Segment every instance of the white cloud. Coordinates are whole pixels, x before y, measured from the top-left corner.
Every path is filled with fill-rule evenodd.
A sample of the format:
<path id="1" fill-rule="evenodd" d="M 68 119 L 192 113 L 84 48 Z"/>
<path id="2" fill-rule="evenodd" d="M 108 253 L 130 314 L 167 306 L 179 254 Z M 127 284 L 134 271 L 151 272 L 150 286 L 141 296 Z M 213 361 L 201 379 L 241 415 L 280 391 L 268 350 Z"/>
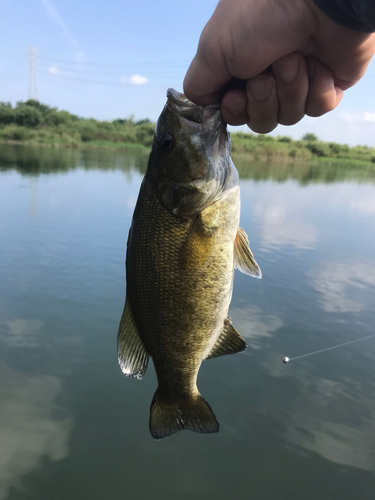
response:
<path id="1" fill-rule="evenodd" d="M 342 118 L 347 122 L 355 122 L 359 123 L 368 122 L 375 122 L 375 113 L 373 112 L 372 112 L 365 111 L 360 113 L 356 112 L 352 113 L 342 113 Z"/>
<path id="2" fill-rule="evenodd" d="M 48 71 L 50 74 L 55 76 L 59 74 L 59 69 L 55 66 L 50 66 L 48 69 Z"/>
<path id="3" fill-rule="evenodd" d="M 63 70 L 54 65 L 52 65 L 47 70 L 50 75 L 55 76 L 75 77 L 76 75 L 76 73 L 72 71 Z"/>
<path id="4" fill-rule="evenodd" d="M 0 478 L 0 500 L 5 500 L 11 488 L 16 488 L 22 490 L 22 477 L 26 475 L 39 466 L 44 456 L 54 461 L 63 460 L 68 454 L 68 441 L 72 426 L 71 419 L 59 420 L 54 418 L 53 414 L 56 408 L 55 399 L 62 387 L 62 381 L 55 377 L 44 375 L 30 377 L 20 372 L 14 371 L 4 363 L 0 363 L 1 380 L 0 391 L 1 404 L 0 409 L 1 430 L 0 437 Z"/>
<path id="5" fill-rule="evenodd" d="M 349 297 L 348 294 L 355 289 L 365 289 L 369 286 L 375 286 L 375 266 L 358 263 L 348 262 L 342 262 L 340 263 L 332 263 L 320 264 L 318 272 L 310 271 L 308 274 L 312 285 L 321 295 L 320 305 L 326 312 L 333 313 L 359 312 L 365 307 L 362 303 Z"/>
<path id="6" fill-rule="evenodd" d="M 135 74 L 130 77 L 123 77 L 122 76 L 121 81 L 123 84 L 138 85 L 143 85 L 148 83 L 148 78 L 144 76 L 137 74 Z"/>

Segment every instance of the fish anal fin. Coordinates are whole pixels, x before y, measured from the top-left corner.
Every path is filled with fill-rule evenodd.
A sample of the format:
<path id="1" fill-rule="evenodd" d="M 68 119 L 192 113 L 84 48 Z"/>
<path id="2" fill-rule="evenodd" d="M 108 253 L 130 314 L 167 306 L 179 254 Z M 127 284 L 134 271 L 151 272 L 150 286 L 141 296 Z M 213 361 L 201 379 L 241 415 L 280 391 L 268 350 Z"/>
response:
<path id="1" fill-rule="evenodd" d="M 219 425 L 215 416 L 210 406 L 204 398 L 199 394 L 192 400 L 173 403 L 163 401 L 159 396 L 157 390 L 152 401 L 150 413 L 150 432 L 153 437 L 158 440 L 168 437 L 175 433 L 185 429 L 201 433 L 214 433 L 219 431 Z"/>
<path id="2" fill-rule="evenodd" d="M 261 279 L 262 275 L 261 271 L 254 257 L 250 248 L 249 243 L 248 237 L 244 230 L 240 227 L 238 227 L 237 234 L 235 239 L 234 248 L 234 262 L 235 268 L 245 274 Z"/>
<path id="3" fill-rule="evenodd" d="M 180 259 L 183 267 L 189 267 L 193 262 L 195 267 L 196 266 L 204 263 L 211 254 L 215 238 L 215 232 L 216 228 L 208 225 L 204 223 L 201 214 L 195 220 L 192 225 L 182 248 Z"/>
<path id="4" fill-rule="evenodd" d="M 233 354 L 241 352 L 247 348 L 247 345 L 238 332 L 232 325 L 230 319 L 226 318 L 224 322 L 224 327 L 222 332 L 208 356 L 207 355 L 206 359 L 210 359 L 218 357 L 229 354 Z"/>
<path id="5" fill-rule="evenodd" d="M 120 322 L 117 341 L 118 359 L 121 369 L 126 376 L 139 379 L 142 379 L 146 371 L 148 363 L 149 355 L 146 350 L 138 331 L 128 298 L 127 296 L 125 303 L 123 314 Z"/>

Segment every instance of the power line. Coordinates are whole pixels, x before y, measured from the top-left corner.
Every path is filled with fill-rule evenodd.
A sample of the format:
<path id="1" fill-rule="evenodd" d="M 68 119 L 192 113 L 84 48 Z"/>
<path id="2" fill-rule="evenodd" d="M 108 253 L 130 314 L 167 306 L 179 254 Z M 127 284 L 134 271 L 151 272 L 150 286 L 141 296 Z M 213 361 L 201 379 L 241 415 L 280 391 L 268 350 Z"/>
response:
<path id="1" fill-rule="evenodd" d="M 42 63 L 38 65 L 43 69 L 50 70 L 52 68 L 56 71 L 56 75 L 60 75 L 64 73 L 84 74 L 91 75 L 101 75 L 111 77 L 123 77 L 125 73 L 134 73 L 135 71 L 124 70 L 119 68 L 120 69 L 107 69 L 89 70 L 77 68 L 71 69 L 60 67 L 56 67 Z M 157 72 L 158 76 L 159 76 L 161 72 L 163 76 L 172 74 L 176 72 L 173 68 L 162 69 L 158 68 L 148 68 L 147 73 L 153 73 Z M 64 76 L 69 76 L 68 74 Z"/>
<path id="2" fill-rule="evenodd" d="M 128 82 L 120 83 L 122 82 L 109 82 L 94 80 L 84 79 L 63 75 L 58 75 L 58 77 L 66 80 L 70 80 L 74 82 L 80 82 L 94 84 L 108 86 L 115 86 L 126 87 L 130 86 L 134 87 L 137 86 L 141 86 L 139 85 L 135 85 L 134 83 Z M 150 83 L 147 83 L 147 87 L 152 86 L 157 84 Z M 55 77 L 55 75 L 48 75 L 51 77 Z"/>
<path id="3" fill-rule="evenodd" d="M 43 57 L 43 60 L 58 63 L 66 64 L 72 66 L 80 67 L 85 66 L 117 67 L 130 66 L 152 66 L 159 67 L 164 65 L 169 66 L 183 65 L 186 66 L 190 64 L 190 61 L 186 60 L 181 60 L 173 61 L 169 60 L 165 61 L 154 61 L 156 60 L 148 61 L 130 61 L 114 63 L 94 62 L 81 62 L 56 59 L 55 58 Z"/>

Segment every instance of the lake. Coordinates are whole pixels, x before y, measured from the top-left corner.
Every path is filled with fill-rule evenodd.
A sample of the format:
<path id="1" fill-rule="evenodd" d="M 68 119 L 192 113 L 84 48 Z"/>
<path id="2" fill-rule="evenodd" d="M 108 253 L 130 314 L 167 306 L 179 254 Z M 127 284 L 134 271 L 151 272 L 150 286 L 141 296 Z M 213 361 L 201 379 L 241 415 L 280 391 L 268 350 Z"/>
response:
<path id="1" fill-rule="evenodd" d="M 128 232 L 141 180 L 147 166 L 147 155 L 141 153 L 28 148 L 0 145 L 0 500 L 121 500 L 192 500 L 282 500 L 375 499 L 375 337 L 329 350 L 324 349 L 375 334 L 375 174 L 347 164 L 252 165 L 240 160 L 242 204 L 241 225 L 247 233 L 256 259 L 262 270 L 263 280 L 255 280 L 236 271 L 230 317 L 249 346 L 246 352 L 203 362 L 198 379 L 199 390 L 212 407 L 221 427 L 218 434 L 205 435 L 184 431 L 162 441 L 154 441 L 148 431 L 149 408 L 157 384 L 152 362 L 142 382 L 124 377 L 117 364 L 116 337 L 125 297 L 125 255 Z M 281 362 L 284 355 L 292 359 L 288 364 Z"/>

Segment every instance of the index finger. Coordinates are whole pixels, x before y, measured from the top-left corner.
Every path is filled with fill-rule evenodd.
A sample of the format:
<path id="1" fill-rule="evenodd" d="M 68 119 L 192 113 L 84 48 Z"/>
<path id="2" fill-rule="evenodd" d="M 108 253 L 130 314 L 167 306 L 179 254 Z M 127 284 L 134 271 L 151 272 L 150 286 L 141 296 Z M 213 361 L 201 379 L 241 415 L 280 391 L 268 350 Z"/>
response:
<path id="1" fill-rule="evenodd" d="M 198 47 L 197 53 L 193 59 L 184 78 L 183 87 L 186 97 L 196 104 L 204 106 L 217 102 L 222 96 L 225 88 L 230 81 L 232 77 L 227 68 L 223 57 L 218 48 L 213 45 L 209 37 L 206 37 L 206 30 L 210 28 L 207 25 L 201 36 Z"/>

